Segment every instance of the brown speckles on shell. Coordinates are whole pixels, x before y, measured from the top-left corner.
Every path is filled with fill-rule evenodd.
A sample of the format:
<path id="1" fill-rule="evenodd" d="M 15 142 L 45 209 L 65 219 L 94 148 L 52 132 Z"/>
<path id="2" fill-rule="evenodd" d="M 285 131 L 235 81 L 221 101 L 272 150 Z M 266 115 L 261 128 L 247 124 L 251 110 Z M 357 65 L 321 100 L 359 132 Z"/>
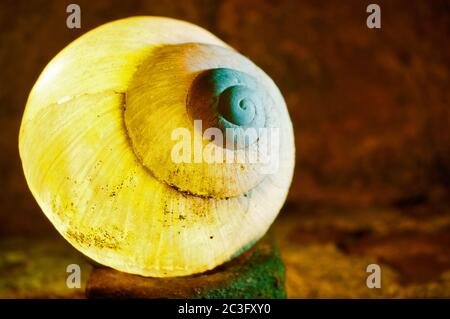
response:
<path id="1" fill-rule="evenodd" d="M 91 229 L 88 231 L 84 231 L 76 230 L 76 228 L 72 228 L 66 232 L 66 236 L 83 246 L 89 247 L 94 246 L 98 248 L 118 249 L 120 244 L 123 239 L 123 235 L 119 233 L 117 228 L 110 231 L 95 229 Z"/>

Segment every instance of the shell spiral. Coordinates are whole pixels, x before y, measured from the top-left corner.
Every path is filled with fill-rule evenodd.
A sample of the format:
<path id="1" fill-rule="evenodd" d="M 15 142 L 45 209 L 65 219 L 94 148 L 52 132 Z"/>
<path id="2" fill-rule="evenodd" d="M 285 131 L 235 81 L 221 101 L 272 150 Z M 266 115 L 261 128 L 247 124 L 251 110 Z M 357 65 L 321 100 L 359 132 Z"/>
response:
<path id="1" fill-rule="evenodd" d="M 229 260 L 250 246 L 265 233 L 277 215 L 286 198 L 294 167 L 294 142 L 292 126 L 283 97 L 274 83 L 261 69 L 206 30 L 183 21 L 157 17 L 134 17 L 105 24 L 85 34 L 62 50 L 45 68 L 29 95 L 20 130 L 19 149 L 25 176 L 30 189 L 44 213 L 64 238 L 80 251 L 97 262 L 121 271 L 147 276 L 163 277 L 188 275 L 209 270 Z M 249 161 L 259 156 L 262 148 L 276 156 L 276 165 L 267 173 L 267 161 Z M 276 132 L 276 143 L 267 143 L 267 131 Z M 206 151 L 215 161 L 205 160 Z M 228 161 L 217 160 L 220 153 Z"/>

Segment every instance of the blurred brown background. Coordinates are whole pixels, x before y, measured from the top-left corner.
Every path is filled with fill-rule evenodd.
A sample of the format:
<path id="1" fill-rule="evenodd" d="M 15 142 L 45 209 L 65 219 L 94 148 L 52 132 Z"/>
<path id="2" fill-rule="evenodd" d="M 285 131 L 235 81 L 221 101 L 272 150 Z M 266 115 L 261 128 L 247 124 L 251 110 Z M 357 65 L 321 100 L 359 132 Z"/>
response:
<path id="1" fill-rule="evenodd" d="M 188 1 L 11 1 L 0 2 L 0 238 L 59 237 L 40 211 L 27 187 L 22 173 L 17 144 L 20 122 L 28 94 L 39 74 L 52 57 L 78 36 L 108 21 L 135 15 L 161 15 L 187 20 L 206 28 L 250 58 L 270 75 L 279 86 L 288 104 L 296 135 L 297 165 L 289 198 L 275 227 L 288 270 L 287 281 L 288 294 L 292 297 L 450 296 L 450 129 L 450 91 L 449 86 L 450 54 L 450 1 L 445 1 L 301 1 L 287 0 L 265 1 L 250 0 Z M 365 287 L 365 267 L 370 261 L 385 264 L 386 289 L 376 292 Z M 82 29 L 66 29 L 66 6 L 72 2 L 81 5 Z M 382 29 L 368 29 L 366 7 L 371 2 L 381 5 Z M 8 243 L 3 249 L 10 252 L 20 245 Z M 20 289 L 9 282 L 6 287 L 20 295 Z M 10 265 L 4 257 L 2 265 Z M 0 247 L 0 278 L 2 264 Z"/>

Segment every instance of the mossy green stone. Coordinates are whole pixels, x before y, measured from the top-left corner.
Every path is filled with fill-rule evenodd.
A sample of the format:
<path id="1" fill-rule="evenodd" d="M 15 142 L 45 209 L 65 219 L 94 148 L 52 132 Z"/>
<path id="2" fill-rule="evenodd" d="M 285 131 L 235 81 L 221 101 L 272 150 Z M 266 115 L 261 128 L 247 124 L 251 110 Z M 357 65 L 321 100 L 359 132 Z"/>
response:
<path id="1" fill-rule="evenodd" d="M 86 290 L 88 298 L 226 298 L 286 298 L 285 285 L 285 269 L 278 250 L 272 238 L 266 235 L 251 248 L 229 262 L 205 273 L 185 277 L 163 278 L 146 278 L 124 273 L 104 267 L 97 267 L 92 273 L 88 281 Z"/>

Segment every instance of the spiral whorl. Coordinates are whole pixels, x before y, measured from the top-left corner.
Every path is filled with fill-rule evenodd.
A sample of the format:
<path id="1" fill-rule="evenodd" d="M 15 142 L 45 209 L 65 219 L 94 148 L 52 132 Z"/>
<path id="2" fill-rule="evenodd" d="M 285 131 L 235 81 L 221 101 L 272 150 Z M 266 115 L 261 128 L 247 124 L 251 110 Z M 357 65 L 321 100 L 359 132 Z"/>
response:
<path id="1" fill-rule="evenodd" d="M 260 103 L 257 93 L 250 89 L 240 86 L 232 86 L 221 93 L 219 97 L 218 108 L 219 113 L 228 121 L 233 124 L 241 126 L 246 125 L 252 122 L 256 113 L 256 109 Z"/>
<path id="2" fill-rule="evenodd" d="M 187 103 L 188 112 L 193 120 L 199 120 L 206 121 L 207 125 L 220 128 L 225 133 L 226 128 L 235 129 L 233 134 L 239 135 L 244 134 L 243 130 L 250 128 L 256 129 L 265 127 L 266 118 L 264 106 L 264 89 L 258 84 L 256 79 L 246 73 L 228 68 L 216 68 L 201 72 L 195 79 L 192 84 L 188 94 Z M 245 147 L 255 142 L 257 138 L 257 134 L 252 136 L 246 135 L 242 143 L 235 145 L 240 148 Z"/>

